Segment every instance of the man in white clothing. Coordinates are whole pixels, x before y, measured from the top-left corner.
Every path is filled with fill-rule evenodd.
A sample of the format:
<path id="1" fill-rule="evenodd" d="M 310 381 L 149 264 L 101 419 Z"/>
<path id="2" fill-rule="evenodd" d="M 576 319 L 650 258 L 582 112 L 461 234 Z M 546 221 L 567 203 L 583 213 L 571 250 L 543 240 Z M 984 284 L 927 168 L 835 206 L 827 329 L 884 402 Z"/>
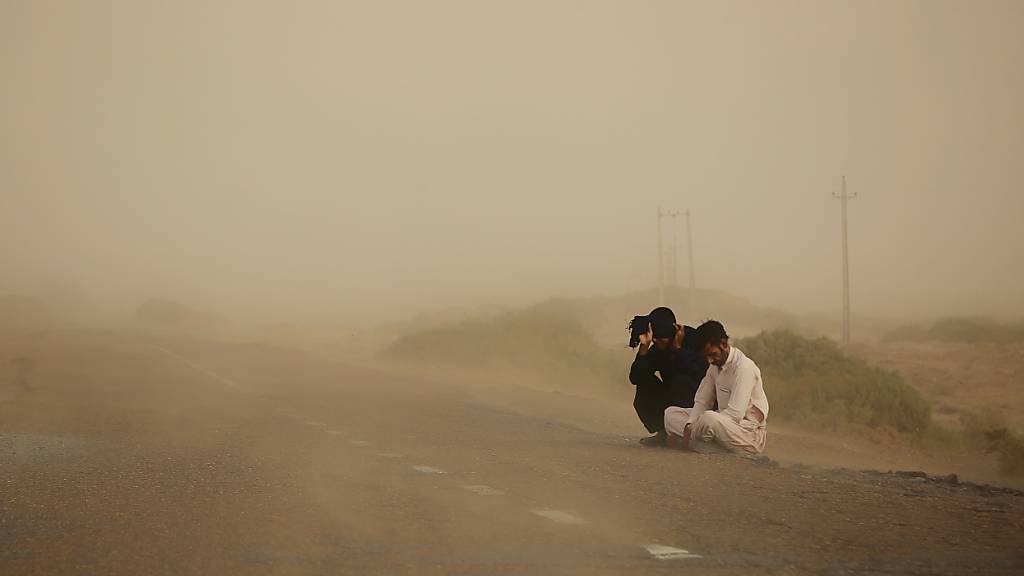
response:
<path id="1" fill-rule="evenodd" d="M 668 435 L 668 445 L 677 448 L 704 451 L 713 445 L 734 452 L 755 455 L 764 451 L 766 436 L 766 421 L 769 409 L 759 368 L 737 348 L 731 346 L 726 332 L 721 323 L 711 320 L 697 328 L 698 343 L 710 366 L 696 393 L 693 408 L 668 407 L 665 412 L 665 429 Z M 708 410 L 717 401 L 719 411 Z"/>

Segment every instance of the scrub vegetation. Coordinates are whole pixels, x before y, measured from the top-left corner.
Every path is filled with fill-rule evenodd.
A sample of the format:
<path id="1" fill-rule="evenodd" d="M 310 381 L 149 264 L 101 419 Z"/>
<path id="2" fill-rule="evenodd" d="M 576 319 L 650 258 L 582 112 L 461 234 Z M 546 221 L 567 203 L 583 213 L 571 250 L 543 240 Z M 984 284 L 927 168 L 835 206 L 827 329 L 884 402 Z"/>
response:
<path id="1" fill-rule="evenodd" d="M 537 306 L 518 311 L 506 312 L 487 319 L 468 319 L 405 333 L 383 352 L 388 357 L 420 367 L 458 370 L 491 379 L 521 378 L 523 382 L 536 382 L 542 385 L 578 392 L 607 393 L 624 384 L 627 361 L 622 353 L 599 345 L 591 333 L 570 313 L 558 311 L 548 306 Z"/>
<path id="2" fill-rule="evenodd" d="M 886 341 L 919 341 L 985 343 L 999 344 L 1004 343 L 1024 343 L 1024 323 L 1009 324 L 982 317 L 943 318 L 929 325 L 917 325 L 904 327 L 893 330 L 886 334 Z"/>
<path id="3" fill-rule="evenodd" d="M 976 412 L 968 415 L 962 419 L 963 428 L 958 437 L 964 447 L 986 453 L 995 455 L 998 460 L 1000 472 L 1006 475 L 1017 476 L 1024 476 L 1024 437 L 1018 432 L 1014 432 L 1004 418 Z"/>
<path id="4" fill-rule="evenodd" d="M 44 330 L 52 325 L 52 315 L 45 304 L 38 300 L 32 298 L 16 295 L 2 295 L 0 299 L 0 340 L 18 335 Z"/>
<path id="5" fill-rule="evenodd" d="M 761 367 L 774 417 L 810 426 L 833 429 L 846 424 L 862 424 L 874 427 L 887 427 L 906 434 L 920 435 L 931 427 L 931 407 L 917 390 L 903 381 L 902 377 L 894 371 L 872 366 L 860 358 L 844 354 L 835 342 L 824 337 L 810 339 L 788 331 L 767 331 L 755 336 L 738 340 L 736 344 Z"/>

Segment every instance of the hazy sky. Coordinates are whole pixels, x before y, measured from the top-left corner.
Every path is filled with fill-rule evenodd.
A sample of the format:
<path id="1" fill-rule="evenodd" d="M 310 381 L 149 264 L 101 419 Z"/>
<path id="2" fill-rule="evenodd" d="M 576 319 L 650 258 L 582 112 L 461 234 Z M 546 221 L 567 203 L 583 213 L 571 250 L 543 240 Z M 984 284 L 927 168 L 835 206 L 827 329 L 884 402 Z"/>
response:
<path id="1" fill-rule="evenodd" d="M 851 273 L 855 314 L 1024 313 L 1023 228 L 1024 204 L 1024 2 L 655 2 L 627 1 L 189 2 L 0 0 L 0 292 L 38 292 L 127 310 L 149 295 L 178 298 L 238 315 L 332 321 L 388 317 L 455 304 L 524 303 L 552 295 L 615 293 L 655 281 L 654 227 L 656 207 L 693 209 L 698 286 L 726 289 L 759 303 L 801 312 L 837 311 L 841 280 L 838 188 L 844 172 L 858 198 L 850 203 Z"/>

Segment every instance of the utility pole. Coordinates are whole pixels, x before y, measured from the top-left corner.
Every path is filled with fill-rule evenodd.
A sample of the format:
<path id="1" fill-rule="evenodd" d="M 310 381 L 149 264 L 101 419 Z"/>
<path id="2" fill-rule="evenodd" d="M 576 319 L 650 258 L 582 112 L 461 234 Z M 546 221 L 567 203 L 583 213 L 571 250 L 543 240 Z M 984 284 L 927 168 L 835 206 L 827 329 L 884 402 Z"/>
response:
<path id="1" fill-rule="evenodd" d="M 657 305 L 660 306 L 664 305 L 664 269 L 663 252 L 662 229 L 662 218 L 665 215 L 659 205 L 657 215 L 657 253 L 658 275 L 658 300 Z"/>
<path id="2" fill-rule="evenodd" d="M 679 213 L 678 211 L 671 211 L 670 215 L 672 219 L 672 263 L 671 286 L 678 288 L 678 276 L 677 272 L 678 266 L 678 250 L 677 227 L 676 219 Z"/>
<path id="3" fill-rule="evenodd" d="M 678 234 L 676 220 L 679 215 L 688 213 L 676 210 L 663 210 L 659 205 L 657 216 L 658 252 L 658 296 L 659 306 L 665 305 L 664 287 L 665 281 L 665 261 L 663 245 L 662 219 L 666 217 L 672 217 L 672 253 L 671 251 L 672 262 L 671 275 L 669 279 L 671 286 L 678 288 Z M 692 262 L 691 264 L 691 284 L 692 282 Z"/>
<path id="4" fill-rule="evenodd" d="M 848 241 L 847 200 L 856 198 L 857 194 L 848 195 L 845 174 L 842 178 L 841 193 L 837 194 L 833 191 L 833 198 L 841 199 L 842 229 L 842 254 L 843 276 L 843 311 L 841 340 L 844 349 L 848 349 L 850 344 L 851 324 L 849 276 Z"/>
<path id="5" fill-rule="evenodd" d="M 694 260 L 693 241 L 691 217 L 691 210 L 687 209 L 684 213 L 686 217 L 686 221 L 688 238 L 688 253 L 689 275 L 688 308 L 687 313 L 692 315 L 695 295 L 695 283 Z"/>

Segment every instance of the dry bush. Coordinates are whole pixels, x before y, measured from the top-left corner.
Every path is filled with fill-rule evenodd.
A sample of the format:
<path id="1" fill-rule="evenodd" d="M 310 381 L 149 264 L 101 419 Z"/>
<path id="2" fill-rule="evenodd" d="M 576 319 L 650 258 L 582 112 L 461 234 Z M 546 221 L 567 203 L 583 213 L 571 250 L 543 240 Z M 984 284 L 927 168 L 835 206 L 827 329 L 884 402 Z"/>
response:
<path id="1" fill-rule="evenodd" d="M 0 296 L 0 338 L 12 337 L 50 328 L 53 323 L 53 318 L 48 308 L 40 301 L 27 297 L 15 295 Z"/>
<path id="2" fill-rule="evenodd" d="M 1024 323 L 1009 324 L 982 317 L 943 318 L 930 325 L 908 326 L 889 331 L 884 338 L 889 341 L 902 341 L 915 342 L 926 341 L 976 343 L 1017 343 L 1024 342 Z"/>
<path id="3" fill-rule="evenodd" d="M 482 320 L 464 320 L 444 326 L 430 327 L 404 334 L 382 353 L 381 357 L 427 368 L 444 368 L 476 373 L 485 378 L 522 377 L 559 388 L 598 391 L 606 391 L 625 382 L 629 360 L 612 350 L 600 346 L 589 332 L 569 313 L 546 307 L 534 307 L 522 311 L 510 312 Z"/>
<path id="4" fill-rule="evenodd" d="M 998 459 L 1000 470 L 1003 474 L 1018 476 L 1024 475 L 1024 437 L 1010 429 L 1004 416 L 988 411 L 981 413 L 970 413 L 962 417 L 963 429 L 962 433 L 967 447 L 974 450 L 982 450 L 989 454 L 995 454 Z"/>
<path id="5" fill-rule="evenodd" d="M 985 434 L 988 441 L 987 452 L 998 454 L 1000 469 L 1004 474 L 1017 476 L 1024 475 L 1024 439 L 1019 435 L 1012 434 L 1007 428 L 989 431 Z"/>
<path id="6" fill-rule="evenodd" d="M 173 300 L 157 299 L 151 299 L 142 304 L 136 311 L 136 320 L 141 326 L 152 329 L 201 330 L 205 330 L 218 327 L 223 324 L 223 320 L 211 313 L 195 309 Z"/>
<path id="7" fill-rule="evenodd" d="M 826 338 L 809 339 L 787 331 L 767 331 L 753 337 L 738 340 L 737 345 L 762 368 L 767 393 L 771 403 L 773 416 L 789 421 L 810 426 L 823 426 L 834 429 L 843 424 L 865 425 L 878 428 L 888 427 L 905 434 L 922 435 L 932 427 L 930 406 L 916 389 L 905 383 L 898 373 L 869 365 L 864 360 L 844 354 L 836 343 Z"/>

